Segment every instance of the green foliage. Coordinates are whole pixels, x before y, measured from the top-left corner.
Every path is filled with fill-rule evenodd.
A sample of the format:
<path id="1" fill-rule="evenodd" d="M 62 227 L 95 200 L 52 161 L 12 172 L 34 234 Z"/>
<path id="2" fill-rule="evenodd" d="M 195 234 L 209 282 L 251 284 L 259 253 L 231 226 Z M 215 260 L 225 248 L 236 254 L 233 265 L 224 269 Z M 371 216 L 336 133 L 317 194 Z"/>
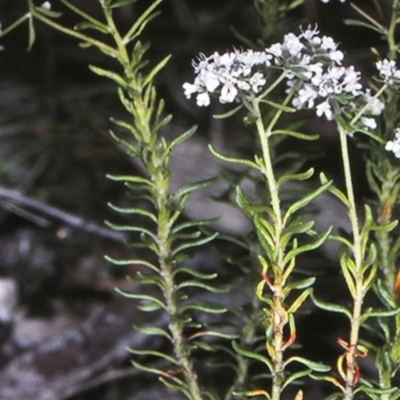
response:
<path id="1" fill-rule="evenodd" d="M 120 218 L 131 218 L 125 223 L 106 222 L 113 229 L 129 233 L 127 245 L 134 255 L 125 259 L 106 258 L 112 265 L 137 267 L 138 272 L 127 279 L 131 289 L 116 291 L 121 295 L 134 300 L 142 312 L 163 312 L 169 317 L 166 326 L 134 326 L 138 333 L 160 337 L 173 350 L 129 349 L 134 367 L 157 375 L 165 385 L 181 392 L 190 400 L 218 399 L 218 395 L 199 384 L 195 355 L 201 350 L 228 356 L 215 365 L 233 370 L 232 386 L 224 398 L 257 396 L 273 400 L 281 400 L 292 386 L 299 385 L 306 377 L 329 382 L 337 391 L 327 399 L 400 399 L 400 392 L 395 379 L 400 369 L 400 276 L 396 264 L 400 256 L 400 239 L 395 231 L 394 207 L 400 203 L 400 167 L 383 148 L 400 122 L 398 111 L 400 78 L 385 79 L 385 72 L 375 79 L 381 83 L 379 90 L 372 82 L 373 95 L 367 91 L 360 105 L 350 91 L 338 98 L 326 96 L 323 104 L 331 113 L 317 109 L 318 116 L 324 113 L 336 123 L 340 144 L 344 186 L 339 187 L 323 173 L 319 172 L 319 184 L 314 177 L 315 167 L 306 166 L 308 161 L 301 151 L 290 151 L 284 147 L 293 140 L 296 144 L 318 140 L 320 136 L 299 131 L 303 128 L 292 118 L 299 108 L 297 92 L 311 88 L 304 86 L 310 72 L 304 69 L 303 60 L 297 60 L 293 70 L 283 62 L 270 65 L 267 58 L 260 68 L 267 69 L 264 89 L 247 91 L 245 78 L 241 83 L 239 103 L 215 117 L 221 119 L 243 116 L 244 123 L 256 132 L 251 157 L 226 155 L 209 145 L 210 152 L 219 160 L 230 165 L 220 170 L 230 186 L 220 200 L 230 200 L 251 221 L 253 229 L 245 238 L 230 237 L 211 230 L 217 219 L 189 220 L 182 216 L 191 194 L 215 184 L 221 177 L 191 182 L 171 192 L 170 153 L 197 132 L 195 126 L 167 142 L 160 131 L 171 122 L 172 115 L 166 115 L 164 101 L 158 96 L 154 81 L 170 59 L 168 55 L 151 67 L 147 55 L 150 44 L 141 41 L 146 28 L 160 13 L 158 9 L 163 0 L 154 0 L 123 34 L 114 23 L 113 10 L 133 4 L 138 0 L 98 0 L 103 14 L 101 22 L 67 0 L 59 1 L 83 20 L 71 28 L 60 24 L 61 12 L 50 10 L 47 4 L 36 6 L 32 0 L 27 0 L 29 12 L 3 31 L 0 38 L 27 20 L 29 33 L 28 48 L 32 48 L 36 39 L 35 24 L 39 21 L 78 40 L 82 48 L 94 47 L 118 63 L 118 70 L 88 65 L 93 73 L 110 80 L 116 85 L 119 100 L 128 118 L 110 118 L 116 129 L 110 135 L 132 158 L 141 163 L 143 174 L 108 175 L 109 179 L 126 187 L 127 203 L 108 205 Z M 346 319 L 349 326 L 345 339 L 337 339 L 342 350 L 336 361 L 336 371 L 331 372 L 331 367 L 296 354 L 297 318 L 312 303 L 318 308 Z M 230 253 L 221 255 L 241 273 L 234 285 L 248 300 L 237 309 L 209 301 L 209 297 L 230 291 L 233 285 L 221 282 L 217 272 L 207 273 L 189 267 L 188 261 L 199 247 L 221 242 L 237 245 L 245 255 L 237 258 Z M 316 277 L 300 270 L 299 263 L 329 240 L 339 241 L 340 247 L 337 264 L 349 295 L 345 305 L 321 299 L 313 294 Z M 253 48 L 262 47 L 289 30 L 291 12 L 302 4 L 304 0 L 254 0 L 254 10 L 260 24 L 259 38 Z M 399 50 L 395 32 L 400 19 L 400 0 L 394 0 L 388 27 L 379 1 L 373 0 L 377 18 L 358 6 L 350 4 L 361 18 L 344 21 L 350 26 L 380 34 L 388 47 L 388 55 L 373 51 L 380 59 L 396 60 Z M 312 218 L 313 205 L 320 197 L 331 195 L 344 207 L 349 217 L 351 231 L 337 233 L 333 226 L 318 233 Z M 351 138 L 356 142 L 366 158 L 366 177 L 374 199 L 366 201 L 361 211 L 355 195 L 348 142 Z M 372 131 L 359 122 L 371 116 L 373 104 L 381 101 L 387 106 Z M 356 360 L 372 354 L 377 372 L 375 377 L 364 376 Z M 200 87 L 201 79 L 188 87 L 203 96 L 212 94 L 213 80 Z M 342 71 L 329 60 L 318 60 L 313 69 L 328 65 L 328 71 Z M 155 367 L 148 363 L 149 358 L 161 360 L 163 367 Z M 229 103 L 230 97 L 223 97 L 224 85 L 219 94 L 222 103 Z M 308 98 L 304 102 L 313 108 L 315 99 Z M 210 322 L 204 323 L 198 315 L 208 316 Z M 304 398 L 301 389 L 295 396 L 295 400 Z M 251 181 L 252 190 L 243 185 Z M 253 368 L 262 371 L 252 376 Z M 240 35 L 245 43 L 253 43 Z M 303 38 L 314 33 L 302 33 Z M 87 31 L 97 33 L 94 38 Z"/>

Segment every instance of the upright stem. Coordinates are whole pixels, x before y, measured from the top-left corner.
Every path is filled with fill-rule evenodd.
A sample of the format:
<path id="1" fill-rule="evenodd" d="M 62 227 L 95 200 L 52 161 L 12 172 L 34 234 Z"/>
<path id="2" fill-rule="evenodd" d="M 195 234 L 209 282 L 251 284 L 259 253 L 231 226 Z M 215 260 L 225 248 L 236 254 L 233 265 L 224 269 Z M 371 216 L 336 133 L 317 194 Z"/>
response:
<path id="1" fill-rule="evenodd" d="M 349 400 L 353 399 L 354 387 L 358 379 L 358 368 L 356 362 L 357 352 L 357 348 L 359 340 L 360 322 L 362 308 L 365 292 L 363 284 L 363 269 L 362 271 L 363 257 L 362 240 L 358 220 L 354 195 L 347 140 L 347 132 L 339 125 L 340 140 L 345 181 L 348 204 L 348 210 L 352 227 L 353 241 L 352 251 L 354 259 L 354 265 L 351 273 L 354 278 L 355 288 L 353 295 L 353 308 L 351 320 L 350 337 L 348 348 L 346 352 L 346 364 L 345 400 Z"/>
<path id="2" fill-rule="evenodd" d="M 190 400 L 199 400 L 203 399 L 185 337 L 182 323 L 179 317 L 179 309 L 176 294 L 176 287 L 173 267 L 169 261 L 172 253 L 170 236 L 172 227 L 171 216 L 171 204 L 169 192 L 169 171 L 163 167 L 162 156 L 159 152 L 154 130 L 151 124 L 151 110 L 143 97 L 143 89 L 138 81 L 133 70 L 129 66 L 130 62 L 126 46 L 115 25 L 110 11 L 104 4 L 104 0 L 99 0 L 103 5 L 103 10 L 107 23 L 118 49 L 118 59 L 124 69 L 124 73 L 128 79 L 129 91 L 136 109 L 136 118 L 140 121 L 135 121 L 140 128 L 144 139 L 141 144 L 151 155 L 148 160 L 149 165 L 148 171 L 152 174 L 151 179 L 154 183 L 154 194 L 157 198 L 157 230 L 158 260 L 162 276 L 165 282 L 164 296 L 168 315 L 170 320 L 169 325 L 176 357 L 182 369 L 182 373 L 190 396 Z"/>
<path id="3" fill-rule="evenodd" d="M 256 125 L 261 147 L 263 158 L 263 165 L 262 172 L 265 176 L 268 190 L 270 194 L 272 210 L 273 236 L 273 240 L 278 253 L 269 260 L 276 272 L 274 276 L 274 281 L 270 288 L 273 293 L 273 305 L 270 309 L 270 319 L 272 327 L 272 337 L 270 345 L 267 347 L 272 360 L 273 369 L 272 374 L 272 383 L 271 400 L 279 400 L 282 392 L 285 379 L 284 368 L 284 352 L 287 346 L 284 339 L 284 328 L 287 324 L 287 314 L 284 303 L 283 291 L 285 287 L 285 283 L 282 277 L 285 266 L 284 261 L 286 248 L 282 243 L 282 234 L 284 229 L 284 225 L 279 195 L 279 189 L 274 172 L 270 146 L 270 138 L 275 125 L 282 113 L 282 108 L 277 111 L 266 128 L 264 124 L 260 110 L 259 97 L 252 102 L 253 110 L 256 115 Z M 295 85 L 282 104 L 287 105 L 296 90 L 297 86 Z M 284 78 L 284 73 L 278 79 L 279 82 Z"/>

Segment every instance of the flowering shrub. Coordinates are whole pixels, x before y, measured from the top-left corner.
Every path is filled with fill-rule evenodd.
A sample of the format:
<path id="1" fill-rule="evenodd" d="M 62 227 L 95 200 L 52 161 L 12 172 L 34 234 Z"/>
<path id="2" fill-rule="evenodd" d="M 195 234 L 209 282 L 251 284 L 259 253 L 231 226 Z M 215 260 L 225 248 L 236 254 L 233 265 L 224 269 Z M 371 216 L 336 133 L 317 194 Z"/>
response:
<path id="1" fill-rule="evenodd" d="M 377 17 L 351 3 L 360 18 L 346 21 L 349 25 L 379 33 L 387 50 L 374 50 L 376 70 L 372 77 L 363 77 L 348 61 L 336 40 L 320 32 L 318 26 L 299 27 L 297 35 L 287 29 L 280 42 L 273 43 L 271 35 L 264 31 L 265 48 L 234 49 L 223 54 L 201 55 L 193 63 L 194 83 L 182 83 L 186 99 L 195 96 L 197 106 L 208 107 L 215 98 L 227 108 L 220 119 L 240 115 L 254 134 L 253 156 L 246 158 L 230 156 L 210 146 L 210 153 L 233 168 L 224 170 L 231 177 L 228 198 L 252 222 L 253 232 L 245 237 L 233 237 L 215 231 L 214 220 L 186 221 L 181 216 L 191 193 L 213 184 L 214 179 L 189 183 L 173 192 L 170 183 L 170 152 L 196 132 L 194 127 L 168 142 L 161 133 L 172 117 L 164 114 L 164 102 L 158 98 L 153 80 L 168 61 L 169 56 L 151 68 L 147 68 L 146 47 L 140 40 L 142 32 L 154 17 L 161 0 L 153 2 L 124 34 L 115 24 L 112 10 L 131 4 L 136 0 L 98 0 L 103 13 L 103 21 L 97 20 L 66 0 L 57 5 L 46 2 L 39 6 L 28 0 L 29 12 L 3 31 L 2 37 L 27 19 L 30 25 L 30 48 L 34 42 L 33 20 L 38 20 L 81 41 L 85 47 L 93 46 L 119 63 L 119 72 L 91 66 L 92 72 L 116 82 L 121 103 L 130 120 L 112 119 L 118 133 L 111 132 L 112 137 L 142 164 L 145 175 L 115 175 L 108 178 L 124 183 L 133 194 L 132 207 L 110 206 L 118 213 L 144 217 L 144 224 L 132 219 L 131 225 L 108 224 L 115 229 L 137 233 L 133 245 L 144 249 L 145 255 L 124 260 L 106 258 L 116 265 L 139 264 L 145 271 L 128 280 L 140 287 L 154 287 L 159 294 L 148 294 L 145 290 L 117 291 L 123 295 L 139 301 L 139 308 L 146 312 L 163 311 L 169 317 L 166 326 L 136 327 L 140 333 L 164 337 L 174 349 L 169 353 L 148 349 L 130 349 L 135 367 L 158 375 L 162 382 L 192 400 L 255 397 L 275 400 L 289 398 L 300 400 L 307 396 L 299 386 L 308 378 L 329 383 L 329 399 L 399 399 L 400 340 L 399 275 L 396 265 L 400 251 L 400 239 L 394 230 L 398 221 L 392 216 L 400 188 L 400 117 L 398 113 L 400 73 L 396 63 L 398 48 L 395 32 L 400 16 L 400 1 L 393 0 L 390 21 L 386 22 L 379 1 L 372 1 Z M 300 131 L 303 125 L 293 122 L 292 115 L 308 116 L 307 109 L 335 125 L 340 146 L 344 186 L 330 180 L 323 170 L 314 178 L 316 166 L 304 167 L 310 163 L 302 152 L 290 152 L 281 145 L 288 139 L 304 142 L 317 141 L 319 136 Z M 337 339 L 340 354 L 328 365 L 302 355 L 296 347 L 298 334 L 298 315 L 305 309 L 312 310 L 314 306 L 346 319 L 344 336 Z M 337 272 L 345 283 L 349 296 L 345 303 L 336 304 L 325 302 L 313 293 L 316 277 L 301 273 L 299 265 L 306 255 L 312 254 L 328 241 L 335 241 L 341 245 L 336 258 Z M 228 284 L 218 282 L 218 272 L 206 273 L 188 268 L 185 262 L 198 247 L 213 243 L 218 236 L 221 240 L 238 245 L 246 252 L 246 262 L 234 260 L 231 254 L 223 255 L 228 261 L 239 266 L 243 276 Z M 198 349 L 228 354 L 227 364 L 232 368 L 231 385 L 222 396 L 200 378 L 194 355 Z M 337 199 L 349 220 L 350 230 L 342 233 L 335 225 L 319 232 L 312 217 L 313 205 L 322 196 Z M 373 201 L 356 199 L 348 143 L 351 139 L 363 151 L 369 188 Z M 261 22 L 277 23 L 304 1 L 254 0 L 254 8 Z M 244 288 L 247 300 L 236 310 L 192 294 L 197 289 L 216 294 L 232 290 L 235 285 Z M 52 9 L 62 4 L 85 20 L 74 29 L 58 24 L 60 14 Z M 111 37 L 112 45 L 82 33 L 85 29 L 93 29 Z M 199 321 L 197 312 L 219 316 L 222 325 Z M 360 367 L 362 357 L 371 360 L 373 373 L 364 373 Z M 146 363 L 146 358 L 160 358 L 168 367 L 159 367 Z M 253 186 L 249 193 L 245 184 L 250 181 Z"/>

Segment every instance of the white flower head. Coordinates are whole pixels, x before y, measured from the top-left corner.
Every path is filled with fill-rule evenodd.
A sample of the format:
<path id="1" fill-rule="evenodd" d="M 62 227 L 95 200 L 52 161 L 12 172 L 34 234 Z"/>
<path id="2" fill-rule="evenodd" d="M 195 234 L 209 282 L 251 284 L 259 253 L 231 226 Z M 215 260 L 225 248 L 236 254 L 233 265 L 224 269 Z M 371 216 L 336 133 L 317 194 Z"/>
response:
<path id="1" fill-rule="evenodd" d="M 375 119 L 370 117 L 361 117 L 361 123 L 363 124 L 366 129 L 370 129 L 375 130 L 377 127 L 377 123 Z"/>
<path id="2" fill-rule="evenodd" d="M 197 105 L 202 106 L 208 106 L 210 103 L 210 94 L 219 94 L 219 101 L 222 103 L 231 103 L 237 100 L 239 95 L 253 95 L 261 90 L 266 83 L 264 72 L 265 67 L 271 66 L 270 59 L 273 57 L 265 52 L 257 52 L 252 50 L 242 51 L 237 50 L 221 54 L 216 52 L 207 58 L 204 54 L 200 54 L 197 61 L 193 63 L 194 70 L 197 75 L 193 83 L 185 83 L 183 86 L 185 97 L 190 98 L 193 94 L 197 93 Z"/>
<path id="3" fill-rule="evenodd" d="M 201 92 L 203 93 L 199 93 L 196 98 L 196 103 L 199 107 L 204 106 L 209 106 L 210 104 L 210 97 L 208 93 L 206 92 Z"/>
<path id="4" fill-rule="evenodd" d="M 386 83 L 392 86 L 400 86 L 400 71 L 397 67 L 395 61 L 386 59 L 377 62 L 376 65 L 377 68 L 380 76 L 384 81 Z"/>
<path id="5" fill-rule="evenodd" d="M 394 140 L 388 141 L 385 146 L 385 149 L 388 151 L 392 151 L 394 154 L 396 158 L 400 158 L 400 128 L 397 128 L 394 130 L 395 136 Z"/>
<path id="6" fill-rule="evenodd" d="M 316 108 L 316 113 L 318 117 L 322 116 L 324 114 L 328 121 L 333 119 L 333 115 L 331 107 L 329 103 L 330 102 L 325 101 L 325 102 L 319 104 Z"/>

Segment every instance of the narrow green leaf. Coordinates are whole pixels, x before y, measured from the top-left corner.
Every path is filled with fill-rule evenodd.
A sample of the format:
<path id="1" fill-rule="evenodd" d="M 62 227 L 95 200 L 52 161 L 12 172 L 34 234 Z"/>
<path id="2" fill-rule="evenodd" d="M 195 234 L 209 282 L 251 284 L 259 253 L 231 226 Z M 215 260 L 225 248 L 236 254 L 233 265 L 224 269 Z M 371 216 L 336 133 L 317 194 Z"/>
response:
<path id="1" fill-rule="evenodd" d="M 173 272 L 174 276 L 180 273 L 184 273 L 195 277 L 198 279 L 205 280 L 211 280 L 215 279 L 218 275 L 217 273 L 212 273 L 208 274 L 202 273 L 191 268 L 183 267 L 182 267 L 175 269 Z"/>
<path id="2" fill-rule="evenodd" d="M 172 199 L 176 199 L 184 195 L 200 189 L 208 187 L 216 183 L 219 179 L 218 175 L 217 177 L 212 178 L 195 182 L 187 184 L 179 189 L 173 194 Z"/>
<path id="3" fill-rule="evenodd" d="M 156 266 L 149 262 L 145 260 L 138 259 L 118 260 L 106 255 L 105 254 L 105 259 L 111 263 L 115 265 L 138 265 L 147 267 L 157 273 L 160 273 L 160 270 Z"/>
<path id="4" fill-rule="evenodd" d="M 137 176 L 121 176 L 111 175 L 107 174 L 106 177 L 111 180 L 116 181 L 128 182 L 135 183 L 145 184 L 151 188 L 155 185 L 152 184 L 154 183 L 149 180 L 145 178 Z"/>
<path id="5" fill-rule="evenodd" d="M 181 390 L 181 388 L 185 387 L 185 386 L 184 382 L 183 382 L 176 377 L 170 373 L 166 371 L 164 371 L 160 369 L 148 367 L 135 361 L 132 361 L 133 366 L 138 369 L 143 371 L 152 373 L 161 376 L 159 377 L 164 377 L 170 379 L 175 382 L 179 385 L 178 389 Z M 188 399 L 191 399 L 190 395 L 189 393 Z M 166 383 L 163 380 L 164 384 Z"/>
<path id="6" fill-rule="evenodd" d="M 385 304 L 389 307 L 392 308 L 396 308 L 397 306 L 392 295 L 387 291 L 382 281 L 383 280 L 378 279 L 377 282 L 377 292 L 380 298 L 383 302 Z"/>
<path id="7" fill-rule="evenodd" d="M 130 348 L 127 348 L 128 352 L 132 353 L 132 354 L 148 356 L 154 356 L 168 361 L 175 365 L 179 365 L 179 362 L 177 361 L 172 357 L 168 355 L 158 351 L 152 350 L 142 350 Z"/>
<path id="8" fill-rule="evenodd" d="M 365 292 L 366 293 L 370 288 L 376 280 L 376 276 L 378 269 L 378 265 L 376 264 L 374 264 L 371 269 L 366 279 L 364 280 L 363 285 L 363 289 Z"/>
<path id="9" fill-rule="evenodd" d="M 96 74 L 100 76 L 103 76 L 112 80 L 116 82 L 119 86 L 123 88 L 127 87 L 127 83 L 123 77 L 116 73 L 112 71 L 107 70 L 91 65 L 89 65 L 89 69 Z"/>
<path id="10" fill-rule="evenodd" d="M 271 400 L 271 395 L 270 397 L 269 393 L 262 389 L 252 389 L 254 390 L 246 391 L 233 391 L 234 396 L 240 396 L 240 398 L 243 398 L 244 396 L 248 397 L 261 396 L 265 397 L 267 400 Z"/>
<path id="11" fill-rule="evenodd" d="M 140 155 L 140 151 L 131 143 L 118 137 L 114 132 L 110 130 L 109 133 L 110 135 L 116 142 L 121 144 L 129 150 L 128 153 L 129 154 L 135 157 L 139 157 Z"/>
<path id="12" fill-rule="evenodd" d="M 178 145 L 183 142 L 189 139 L 197 130 L 197 126 L 193 126 L 188 130 L 183 133 L 171 141 L 168 147 L 167 151 L 170 151 Z"/>
<path id="13" fill-rule="evenodd" d="M 35 41 L 36 36 L 35 31 L 34 25 L 33 18 L 31 14 L 29 14 L 28 27 L 29 25 L 29 38 L 27 51 L 31 50 Z"/>
<path id="14" fill-rule="evenodd" d="M 156 243 L 158 242 L 156 235 L 152 232 L 145 228 L 138 226 L 123 225 L 119 225 L 106 221 L 107 226 L 108 226 L 115 230 L 120 231 L 127 231 L 143 233 L 149 237 Z"/>
<path id="15" fill-rule="evenodd" d="M 159 72 L 161 70 L 162 70 L 169 60 L 170 60 L 171 56 L 170 54 L 169 56 L 167 56 L 154 67 L 149 73 L 143 81 L 142 83 L 142 87 L 144 87 L 146 86 L 153 81 L 155 77 Z"/>
<path id="16" fill-rule="evenodd" d="M 171 375 L 166 378 L 170 379 L 168 380 L 162 377 L 159 378 L 160 382 L 162 382 L 164 386 L 174 391 L 181 392 L 184 394 L 187 399 L 192 399 L 192 397 L 190 393 L 187 389 L 185 383 L 179 384 L 174 384 L 169 380 L 175 381 L 178 379 Z"/>
<path id="17" fill-rule="evenodd" d="M 132 208 L 120 207 L 116 206 L 111 203 L 107 203 L 108 206 L 115 211 L 126 214 L 137 214 L 142 215 L 149 218 L 150 219 L 154 222 L 157 223 L 157 219 L 155 215 L 150 212 L 146 210 L 136 208 Z"/>
<path id="18" fill-rule="evenodd" d="M 312 361 L 302 357 L 297 356 L 293 356 L 288 359 L 284 364 L 286 366 L 293 362 L 297 362 L 302 364 L 314 371 L 319 372 L 326 372 L 330 371 L 330 367 L 321 363 L 315 362 Z"/>
<path id="19" fill-rule="evenodd" d="M 300 290 L 308 288 L 312 286 L 315 282 L 316 278 L 315 277 L 311 277 L 298 281 L 292 282 L 286 286 L 290 289 L 290 291 L 295 289 L 296 290 Z"/>
<path id="20" fill-rule="evenodd" d="M 122 7 L 131 4 L 135 3 L 138 0 L 118 0 L 109 6 L 110 9 L 115 8 Z"/>
<path id="21" fill-rule="evenodd" d="M 210 225 L 218 221 L 220 217 L 218 217 L 210 219 L 204 220 L 187 221 L 183 223 L 176 225 L 172 230 L 173 234 L 186 229 L 190 229 L 197 228 Z"/>
<path id="22" fill-rule="evenodd" d="M 191 340 L 198 337 L 207 336 L 213 336 L 222 338 L 227 339 L 237 339 L 241 336 L 237 334 L 232 334 L 221 332 L 216 331 L 204 330 L 205 331 L 200 331 L 192 335 L 187 340 Z M 212 351 L 215 351 L 215 346 L 212 345 L 208 348 Z"/>
<path id="23" fill-rule="evenodd" d="M 290 130 L 279 129 L 272 132 L 273 135 L 277 135 L 277 134 L 289 136 L 299 139 L 307 141 L 313 141 L 318 139 L 319 137 L 319 135 L 315 135 L 305 134 L 298 132 Z"/>
<path id="24" fill-rule="evenodd" d="M 259 170 L 259 166 L 253 162 L 247 160 L 234 157 L 232 157 L 224 155 L 216 150 L 210 145 L 209 144 L 209 149 L 212 154 L 217 158 L 223 161 L 230 163 L 246 165 L 247 166 L 254 169 Z"/>
<path id="25" fill-rule="evenodd" d="M 164 278 L 161 277 L 160 274 L 154 275 L 156 274 L 148 274 L 150 273 L 144 274 L 139 272 L 134 276 L 129 276 L 126 278 L 128 282 L 137 285 L 155 285 L 161 289 L 161 290 L 165 290 L 166 283 Z"/>
<path id="26" fill-rule="evenodd" d="M 308 288 L 302 292 L 292 304 L 289 308 L 287 312 L 292 314 L 296 313 L 298 309 L 299 309 L 306 299 L 309 296 L 313 289 L 312 288 Z"/>
<path id="27" fill-rule="evenodd" d="M 165 330 L 158 327 L 143 327 L 135 325 L 133 325 L 133 327 L 137 332 L 148 335 L 161 336 L 165 337 L 166 338 L 172 342 L 172 338 L 170 334 Z"/>
<path id="28" fill-rule="evenodd" d="M 216 238 L 218 236 L 218 232 L 217 232 L 212 235 L 198 240 L 186 243 L 184 243 L 180 245 L 173 250 L 171 255 L 174 256 L 178 254 L 180 252 L 189 248 L 200 246 L 209 242 Z"/>
<path id="29" fill-rule="evenodd" d="M 201 288 L 208 291 L 215 293 L 225 293 L 230 289 L 230 285 L 211 286 L 199 281 L 185 281 L 178 285 L 177 286 L 176 290 L 178 291 L 184 288 L 189 288 L 187 287 L 194 288 Z"/>
<path id="30" fill-rule="evenodd" d="M 91 29 L 99 31 L 105 34 L 108 34 L 109 32 L 107 26 L 97 21 L 95 22 L 97 23 L 86 21 L 81 21 L 74 26 L 74 30 L 78 30 L 78 31 L 87 29 Z"/>
<path id="31" fill-rule="evenodd" d="M 292 107 L 282 105 L 282 104 L 274 102 L 265 98 L 261 100 L 261 103 L 263 103 L 267 104 L 276 109 L 286 112 L 291 113 L 296 112 L 296 109 Z"/>
<path id="32" fill-rule="evenodd" d="M 202 301 L 198 301 L 195 303 L 186 304 L 180 308 L 182 311 L 191 310 L 196 310 L 201 311 L 206 313 L 217 314 L 225 313 L 227 310 L 227 308 L 222 306 L 216 305 L 208 302 Z"/>
<path id="33" fill-rule="evenodd" d="M 285 174 L 281 177 L 279 178 L 277 182 L 277 186 L 280 187 L 283 183 L 288 181 L 291 180 L 303 181 L 308 179 L 312 176 L 314 172 L 314 168 L 310 168 L 310 169 L 302 173 L 294 174 Z"/>
<path id="34" fill-rule="evenodd" d="M 361 323 L 365 322 L 368 319 L 373 317 L 376 318 L 384 318 L 394 316 L 399 314 L 400 312 L 400 308 L 397 308 L 393 310 L 379 310 L 369 309 L 364 312 L 360 319 Z"/>
<path id="35" fill-rule="evenodd" d="M 302 222 L 302 221 L 298 223 L 295 223 L 297 222 L 292 223 L 283 230 L 282 236 L 288 235 L 292 236 L 294 234 L 306 233 L 310 231 L 313 227 L 314 225 L 314 221 Z"/>
<path id="36" fill-rule="evenodd" d="M 243 106 L 242 104 L 232 109 L 227 112 L 226 113 L 213 115 L 213 118 L 218 119 L 224 119 L 230 117 L 238 112 Z"/>
<path id="37" fill-rule="evenodd" d="M 288 220 L 291 216 L 293 214 L 300 209 L 305 207 L 307 205 L 317 197 L 324 192 L 329 189 L 332 183 L 331 181 L 328 181 L 318 188 L 299 200 L 294 203 L 290 206 L 285 214 L 283 221 L 283 223 L 285 226 Z"/>
<path id="38" fill-rule="evenodd" d="M 285 381 L 282 387 L 282 389 L 283 389 L 291 384 L 291 383 L 296 381 L 303 377 L 307 376 L 313 371 L 310 369 L 306 369 L 308 370 L 299 371 L 290 375 Z"/>
<path id="39" fill-rule="evenodd" d="M 293 249 L 288 252 L 284 259 L 284 263 L 286 264 L 293 258 L 302 253 L 311 251 L 321 246 L 326 240 L 328 238 L 332 229 L 330 226 L 326 232 L 320 235 L 319 235 L 318 239 L 311 243 L 300 246 Z"/>
<path id="40" fill-rule="evenodd" d="M 58 12 L 50 10 L 41 6 L 37 7 L 35 7 L 36 11 L 50 18 L 54 18 L 55 19 L 60 18 L 63 14 L 62 12 Z"/>
<path id="41" fill-rule="evenodd" d="M 352 296 L 355 297 L 357 293 L 356 288 L 355 279 L 352 272 L 355 268 L 354 263 L 346 254 L 343 254 L 340 259 L 340 264 L 344 278 L 345 278 L 347 286 Z"/>
<path id="42" fill-rule="evenodd" d="M 255 360 L 259 361 L 267 366 L 271 373 L 273 372 L 273 367 L 271 361 L 267 358 L 263 356 L 253 352 L 245 350 L 236 342 L 232 340 L 232 345 L 235 351 L 239 354 Z"/>
<path id="43" fill-rule="evenodd" d="M 144 28 L 150 20 L 154 18 L 159 14 L 153 12 L 159 5 L 163 0 L 155 0 L 140 17 L 136 19 L 136 21 L 129 30 L 124 37 L 123 40 L 124 43 L 128 43 L 132 40 L 139 35 Z"/>
<path id="44" fill-rule="evenodd" d="M 311 297 L 315 305 L 320 308 L 327 311 L 344 314 L 350 319 L 352 318 L 351 314 L 345 307 L 335 304 L 329 303 L 319 300 L 311 293 Z"/>
<path id="45" fill-rule="evenodd" d="M 380 144 L 384 145 L 386 143 L 385 140 L 373 132 L 359 127 L 357 128 L 357 132 L 363 133 L 365 135 L 369 137 L 374 140 Z"/>
<path id="46" fill-rule="evenodd" d="M 116 288 L 116 292 L 120 294 L 124 297 L 134 299 L 142 300 L 146 302 L 153 303 L 165 310 L 166 310 L 166 305 L 160 300 L 152 296 L 141 293 L 133 293 L 124 291 L 120 289 Z"/>
<path id="47" fill-rule="evenodd" d="M 344 22 L 346 25 L 353 26 L 363 27 L 374 31 L 384 35 L 385 33 L 382 29 L 377 26 L 374 25 L 363 21 L 351 19 L 345 19 Z"/>
<path id="48" fill-rule="evenodd" d="M 329 187 L 329 191 L 335 196 L 347 207 L 349 207 L 349 203 L 347 198 L 345 194 L 334 186 L 335 185 L 332 185 Z M 328 183 L 328 180 L 324 173 L 321 173 L 320 176 L 320 180 L 322 184 Z M 329 182 L 333 182 L 331 181 L 329 181 Z"/>

